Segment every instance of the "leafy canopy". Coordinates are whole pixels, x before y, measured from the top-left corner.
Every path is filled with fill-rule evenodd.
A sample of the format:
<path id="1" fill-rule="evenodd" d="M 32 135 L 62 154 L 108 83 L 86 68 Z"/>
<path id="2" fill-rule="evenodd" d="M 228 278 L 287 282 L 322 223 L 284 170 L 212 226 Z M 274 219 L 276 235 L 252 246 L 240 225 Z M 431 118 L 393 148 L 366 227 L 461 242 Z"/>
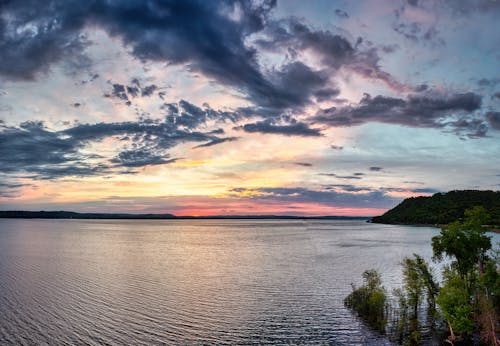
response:
<path id="1" fill-rule="evenodd" d="M 439 235 L 432 238 L 432 246 L 435 259 L 442 260 L 445 255 L 450 257 L 454 260 L 452 264 L 463 278 L 474 270 L 476 263 L 486 258 L 486 253 L 491 247 L 491 242 L 490 237 L 486 236 L 483 225 L 487 223 L 489 219 L 488 215 L 485 209 L 479 205 L 473 208 L 465 211 L 465 221 L 456 221 L 444 227 Z"/>

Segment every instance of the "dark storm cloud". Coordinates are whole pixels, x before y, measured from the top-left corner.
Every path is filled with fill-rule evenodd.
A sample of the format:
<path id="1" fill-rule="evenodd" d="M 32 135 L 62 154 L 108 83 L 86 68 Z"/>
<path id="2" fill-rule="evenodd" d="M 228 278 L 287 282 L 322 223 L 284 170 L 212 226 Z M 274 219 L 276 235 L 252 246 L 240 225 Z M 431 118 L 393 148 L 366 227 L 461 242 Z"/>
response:
<path id="1" fill-rule="evenodd" d="M 485 136 L 486 130 L 483 120 L 473 117 L 473 113 L 481 108 L 481 96 L 474 93 L 469 92 L 461 94 L 454 94 L 447 96 L 429 96 L 411 95 L 406 99 L 382 96 L 372 97 L 366 93 L 358 104 L 339 108 L 334 107 L 320 110 L 313 119 L 314 122 L 326 124 L 333 126 L 355 126 L 370 122 L 379 122 L 404 125 L 414 127 L 441 128 L 451 127 L 454 131 L 476 137 Z"/>
<path id="2" fill-rule="evenodd" d="M 256 41 L 259 47 L 270 50 L 283 49 L 291 48 L 296 51 L 310 49 L 319 54 L 324 64 L 331 67 L 338 68 L 353 59 L 356 52 L 350 42 L 342 36 L 334 34 L 329 31 L 315 31 L 299 20 L 295 18 L 292 18 L 269 24 L 264 33 L 265 37 Z"/>
<path id="3" fill-rule="evenodd" d="M 380 46 L 381 51 L 388 54 L 390 53 L 393 53 L 399 49 L 400 49 L 400 46 L 397 44 L 389 44 Z"/>
<path id="4" fill-rule="evenodd" d="M 261 106 L 278 109 L 295 108 L 299 108 L 310 102 L 311 96 L 321 97 L 325 97 L 325 93 L 330 93 L 330 95 L 339 95 L 331 89 L 323 89 L 328 80 L 328 75 L 327 71 L 315 71 L 303 63 L 297 61 L 285 65 L 280 69 L 272 72 L 269 77 L 276 89 L 272 94 L 258 96 L 262 98 L 252 100 Z"/>
<path id="5" fill-rule="evenodd" d="M 210 141 L 206 143 L 195 146 L 194 148 L 197 148 L 208 147 L 223 143 L 228 142 L 230 142 L 238 140 L 238 137 L 227 137 L 225 138 L 217 138 Z"/>
<path id="6" fill-rule="evenodd" d="M 292 63 L 276 71 L 262 72 L 258 63 L 256 49 L 246 46 L 245 41 L 248 36 L 263 29 L 270 12 L 275 6 L 275 0 L 266 0 L 258 2 L 240 0 L 220 2 L 204 1 L 157 2 L 153 1 L 92 1 L 88 2 L 64 1 L 39 2 L 26 0 L 3 4 L 0 22 L 0 58 L 2 62 L 0 73 L 10 78 L 32 79 L 40 72 L 46 72 L 52 64 L 72 56 L 81 55 L 86 43 L 81 33 L 88 27 L 97 27 L 104 30 L 113 37 L 121 39 L 135 57 L 143 61 L 156 61 L 174 64 L 187 64 L 192 72 L 199 72 L 223 84 L 233 86 L 240 90 L 253 102 L 265 107 L 283 108 L 302 105 L 313 91 L 306 88 L 316 87 L 324 78 L 299 63 Z M 305 96 L 290 87 L 290 82 L 298 82 L 297 78 L 305 78 L 304 92 Z M 126 101 L 126 90 L 118 84 L 109 95 L 114 96 Z M 152 87 L 143 89 L 144 97 L 154 91 Z M 240 18 L 234 18 L 233 13 L 239 14 Z"/>
<path id="7" fill-rule="evenodd" d="M 234 87 L 240 91 L 256 106 L 267 110 L 267 116 L 279 115 L 283 110 L 298 112 L 315 99 L 321 102 L 338 96 L 338 91 L 328 86 L 332 71 L 343 66 L 366 78 L 380 80 L 392 88 L 401 91 L 408 91 L 409 87 L 400 83 L 380 68 L 380 57 L 376 48 L 361 49 L 363 40 L 359 38 L 354 46 L 344 37 L 328 31 L 315 30 L 298 19 L 291 18 L 278 21 L 270 19 L 270 13 L 277 3 L 273 0 L 255 1 L 237 0 L 220 2 L 187 0 L 178 2 L 134 1 L 87 1 L 55 0 L 47 2 L 21 0 L 4 4 L 1 10 L 4 15 L 0 17 L 0 74 L 16 79 L 32 79 L 40 72 L 46 72 L 53 63 L 82 55 L 87 42 L 82 34 L 89 27 L 102 29 L 114 38 L 120 39 L 133 56 L 145 62 L 150 61 L 184 64 L 194 73 L 198 72 L 222 84 Z M 278 68 L 265 69 L 259 65 L 256 47 L 291 52 L 312 51 L 319 55 L 323 66 L 316 70 L 295 59 Z M 159 89 L 155 84 L 141 87 L 139 83 L 128 85 L 115 83 L 107 96 L 117 98 L 131 106 L 133 97 L 154 95 Z M 257 33 L 260 38 L 252 41 L 248 37 Z M 337 9 L 337 15 L 346 16 L 345 12 Z M 164 92 L 158 92 L 159 97 L 164 98 Z"/>
<path id="8" fill-rule="evenodd" d="M 485 78 L 483 78 L 479 80 L 478 79 L 477 83 L 479 86 L 484 87 L 495 87 L 499 82 L 500 84 L 500 78 L 493 78 L 489 79 Z"/>
<path id="9" fill-rule="evenodd" d="M 341 18 L 345 18 L 343 19 L 349 18 L 349 17 L 348 13 L 340 9 L 335 9 L 335 11 L 334 11 L 337 16 Z"/>
<path id="10" fill-rule="evenodd" d="M 79 143 L 83 143 L 89 141 L 98 141 L 110 136 L 130 135 L 132 136 L 138 134 L 153 134 L 162 130 L 163 125 L 158 126 L 156 123 L 144 121 L 142 122 L 131 121 L 127 122 L 107 123 L 82 124 L 78 124 L 73 127 L 67 129 L 60 132 L 60 134 L 68 136 Z M 59 135 L 59 132 L 54 134 Z"/>
<path id="11" fill-rule="evenodd" d="M 410 192 L 413 193 L 432 194 L 440 192 L 441 191 L 433 188 L 416 188 L 412 189 L 396 187 L 383 187 L 379 189 L 381 190 L 379 191 L 392 192 L 401 192 L 406 193 Z"/>
<path id="12" fill-rule="evenodd" d="M 263 28 L 269 12 L 275 5 L 274 1 L 264 1 L 259 4 L 248 1 L 209 2 L 185 1 L 159 4 L 139 1 L 124 6 L 120 3 L 100 3 L 93 8 L 92 21 L 98 24 L 114 36 L 120 37 L 127 46 L 131 47 L 134 55 L 143 61 L 165 61 L 175 64 L 187 64 L 192 72 L 200 72 L 223 84 L 235 87 L 243 92 L 249 100 L 260 106 L 281 109 L 302 106 L 307 103 L 312 92 L 323 84 L 324 76 L 299 63 L 291 63 L 279 69 L 263 73 L 259 67 L 255 50 L 246 46 L 244 42 L 247 36 Z M 229 14 L 236 10 L 243 16 L 238 20 L 231 19 Z M 303 89 L 299 92 L 299 88 L 289 87 L 300 84 Z"/>
<path id="13" fill-rule="evenodd" d="M 263 32 L 262 38 L 256 40 L 256 45 L 261 49 L 273 51 L 288 51 L 299 52 L 309 50 L 317 54 L 321 59 L 322 64 L 327 68 L 331 70 L 336 70 L 343 67 L 364 77 L 370 79 L 378 80 L 384 83 L 391 88 L 400 91 L 408 91 L 413 89 L 401 83 L 400 83 L 388 73 L 382 70 L 380 66 L 380 58 L 377 48 L 360 49 L 363 39 L 359 38 L 354 47 L 349 40 L 342 36 L 328 31 L 314 30 L 296 18 L 287 19 L 270 23 Z"/>
<path id="14" fill-rule="evenodd" d="M 83 142 L 88 141 L 98 141 L 106 137 L 119 136 L 124 136 L 133 140 L 137 145 L 141 144 L 153 144 L 157 147 L 163 149 L 169 149 L 181 143 L 188 142 L 203 142 L 212 140 L 218 138 L 210 133 L 201 132 L 179 127 L 166 119 L 162 121 L 149 119 L 142 119 L 144 120 L 112 123 L 80 124 L 60 132 L 62 134 L 69 135 L 75 140 Z"/>
<path id="15" fill-rule="evenodd" d="M 126 88 L 127 92 L 130 96 L 134 98 L 138 96 L 140 91 L 138 87 L 136 86 L 127 86 Z"/>
<path id="16" fill-rule="evenodd" d="M 456 121 L 449 123 L 454 127 L 454 131 L 458 134 L 465 132 L 469 138 L 478 138 L 485 137 L 489 128 L 483 119 L 467 119 L 463 118 Z"/>
<path id="17" fill-rule="evenodd" d="M 154 142 L 161 147 L 167 149 L 183 141 L 187 141 L 202 142 L 217 139 L 216 134 L 221 134 L 224 132 L 219 130 L 208 132 L 195 131 L 196 128 L 209 120 L 228 121 L 233 121 L 238 117 L 235 113 L 220 111 L 209 108 L 201 108 L 186 101 L 182 100 L 178 103 L 170 103 L 161 105 L 165 116 L 163 120 L 146 118 L 138 121 L 133 121 L 110 123 L 79 124 L 65 130 L 61 131 L 61 134 L 68 135 L 79 141 L 98 141 L 106 137 L 113 136 L 125 136 L 124 139 L 132 139 L 136 141 Z"/>
<path id="18" fill-rule="evenodd" d="M 104 95 L 107 97 L 112 97 L 126 101 L 130 100 L 129 99 L 128 96 L 126 92 L 126 86 L 121 84 L 116 83 L 112 85 L 112 89 L 111 93 L 107 94 Z"/>
<path id="19" fill-rule="evenodd" d="M 355 173 L 352 175 L 340 175 L 333 173 L 319 173 L 319 175 L 324 176 L 334 177 L 339 179 L 358 180 L 362 179 L 362 177 L 361 176 L 365 174 L 361 173 Z"/>
<path id="20" fill-rule="evenodd" d="M 390 187 L 381 187 L 376 189 L 368 187 L 365 187 L 348 184 L 329 184 L 324 186 L 325 190 L 337 190 L 339 189 L 344 191 L 355 192 L 363 191 L 368 192 L 377 192 L 385 194 L 385 193 L 390 192 L 415 193 L 423 193 L 427 194 L 440 192 L 439 190 L 432 188 L 412 188 Z"/>
<path id="21" fill-rule="evenodd" d="M 141 92 L 141 96 L 145 97 L 153 95 L 153 94 L 158 88 L 159 87 L 153 84 L 151 85 L 149 85 L 142 88 Z"/>
<path id="22" fill-rule="evenodd" d="M 58 133 L 52 132 L 46 129 L 41 122 L 24 122 L 18 127 L 10 127 L 3 125 L 0 128 L 0 168 L 3 173 L 15 172 L 26 167 L 34 167 L 44 165 L 56 165 L 71 162 L 78 160 L 78 150 L 81 146 L 80 143 L 61 137 Z"/>
<path id="23" fill-rule="evenodd" d="M 353 185 L 347 184 L 327 184 L 329 185 L 324 185 L 325 190 L 338 190 L 338 189 L 351 192 L 368 191 L 370 191 L 370 189 Z"/>
<path id="24" fill-rule="evenodd" d="M 41 72 L 46 72 L 54 62 L 65 60 L 78 60 L 88 43 L 78 30 L 82 25 L 82 20 L 78 13 L 80 6 L 76 3 L 67 2 L 66 7 L 62 1 L 59 5 L 32 1 L 4 1 L 0 6 L 0 62 L 0 75 L 13 79 L 32 80 Z"/>
<path id="25" fill-rule="evenodd" d="M 14 189 L 25 186 L 28 186 L 29 184 L 18 183 L 14 182 L 0 182 L 0 188 Z"/>
<path id="26" fill-rule="evenodd" d="M 456 0 L 454 1 L 447 1 L 442 3 L 442 5 L 451 9 L 454 15 L 471 16 L 478 12 L 493 12 L 500 13 L 500 4 L 498 1 L 482 0 L 471 1 L 467 0 Z"/>
<path id="27" fill-rule="evenodd" d="M 145 86 L 141 86 L 141 84 L 138 79 L 134 78 L 128 85 L 124 85 L 119 83 L 113 83 L 112 86 L 111 91 L 104 94 L 105 97 L 118 99 L 126 102 L 124 103 L 130 106 L 132 102 L 129 100 L 139 97 L 148 97 L 153 95 L 159 88 L 157 85 L 153 84 Z"/>
<path id="28" fill-rule="evenodd" d="M 275 21 L 269 16 L 276 4 L 274 0 L 252 1 L 238 0 L 217 2 L 188 0 L 182 1 L 91 1 L 61 0 L 43 1 L 18 0 L 2 3 L 0 10 L 0 75 L 13 79 L 31 79 L 49 70 L 52 64 L 63 61 L 81 60 L 88 42 L 83 33 L 89 28 L 102 30 L 122 43 L 134 57 L 144 62 L 161 62 L 185 65 L 192 73 L 200 73 L 221 84 L 237 88 L 252 105 L 230 113 L 192 106 L 187 100 L 173 105 L 164 104 L 165 123 L 192 130 L 209 120 L 235 120 L 251 116 L 260 117 L 261 121 L 241 127 L 244 131 L 305 136 L 320 136 L 320 131 L 305 123 L 284 123 L 268 120 L 278 118 L 284 113 L 298 114 L 314 101 L 344 102 L 336 99 L 340 92 L 329 80 L 340 67 L 369 79 L 377 80 L 398 91 L 426 91 L 422 86 L 410 87 L 399 82 L 380 67 L 380 52 L 386 52 L 386 48 L 374 48 L 360 38 L 352 42 L 345 37 L 327 30 L 316 30 L 295 17 Z M 436 99 L 422 96 L 422 105 L 417 97 L 412 96 L 398 104 L 391 105 L 389 98 L 378 96 L 369 100 L 361 100 L 360 105 L 322 110 L 316 117 L 316 121 L 336 126 L 349 126 L 375 121 L 422 127 L 444 127 L 443 118 L 455 111 L 468 111 L 467 107 L 450 106 L 448 110 L 437 104 L 432 104 Z M 157 84 L 141 85 L 140 80 L 134 79 L 127 84 L 113 83 L 105 95 L 131 105 L 134 98 L 156 95 L 162 98 L 166 95 Z M 460 118 L 446 124 L 473 137 L 484 137 L 486 129 L 478 119 Z M 280 53 L 289 52 L 291 59 L 279 67 L 260 66 L 257 48 L 270 50 Z M 319 58 L 320 66 L 313 68 L 298 60 L 298 53 L 311 52 Z M 420 35 L 434 36 L 432 31 L 420 29 Z M 99 76 L 90 74 L 91 81 Z"/>
<path id="29" fill-rule="evenodd" d="M 488 112 L 486 115 L 486 119 L 487 119 L 491 127 L 497 130 L 500 130 L 500 112 Z"/>
<path id="30" fill-rule="evenodd" d="M 184 126 L 188 128 L 194 128 L 203 123 L 207 120 L 208 114 L 202 109 L 184 100 L 181 100 L 178 107 L 175 112 L 171 113 L 170 116 L 176 116 L 175 120 L 173 120 L 175 124 Z"/>
<path id="31" fill-rule="evenodd" d="M 169 163 L 174 161 L 166 151 L 179 144 L 190 142 L 206 142 L 201 146 L 211 146 L 228 141 L 235 140 L 235 138 L 218 138 L 224 131 L 215 131 L 203 132 L 194 130 L 195 125 L 200 125 L 200 120 L 190 119 L 195 116 L 224 116 L 224 112 L 208 109 L 202 110 L 191 104 L 180 102 L 178 107 L 181 121 L 167 117 L 162 120 L 142 119 L 135 121 L 108 123 L 78 124 L 61 131 L 53 131 L 45 127 L 42 122 L 24 122 L 17 127 L 7 126 L 4 122 L 0 122 L 0 173 L 11 174 L 33 174 L 32 178 L 47 179 L 53 179 L 69 176 L 81 176 L 100 175 L 112 173 L 130 173 L 130 171 L 117 171 L 117 167 L 132 168 Z M 93 154 L 84 154 L 83 149 L 90 144 L 97 145 L 105 138 L 112 138 L 124 142 L 122 151 L 115 157 L 109 160 L 99 155 Z M 186 116 L 190 120 L 181 120 Z M 132 149 L 127 146 L 132 143 Z"/>
<path id="32" fill-rule="evenodd" d="M 295 122 L 288 124 L 278 124 L 268 120 L 248 124 L 235 128 L 251 133 L 278 134 L 288 136 L 293 136 L 314 137 L 321 136 L 320 130 L 310 127 L 304 123 L 295 121 Z"/>
<path id="33" fill-rule="evenodd" d="M 49 179 L 67 176 L 83 176 L 101 174 L 107 172 L 107 166 L 100 164 L 89 164 L 88 160 L 96 157 L 92 155 L 87 155 L 80 152 L 84 145 L 80 140 L 66 136 L 59 132 L 54 132 L 45 128 L 42 122 L 24 122 L 18 127 L 0 126 L 0 173 L 24 173 L 33 174 L 33 178 Z"/>
<path id="34" fill-rule="evenodd" d="M 226 122 L 226 121 L 235 122 L 241 118 L 240 112 L 222 111 L 213 109 L 206 104 L 201 108 L 185 100 L 180 100 L 179 103 L 164 103 L 160 108 L 165 117 L 167 123 L 180 127 L 184 127 L 190 129 L 194 129 L 210 120 Z"/>
<path id="35" fill-rule="evenodd" d="M 313 93 L 315 97 L 318 102 L 331 100 L 340 94 L 340 90 L 339 89 L 331 88 L 324 88 L 326 89 L 321 89 Z"/>
<path id="36" fill-rule="evenodd" d="M 123 167 L 142 167 L 152 165 L 156 165 L 170 163 L 177 161 L 179 159 L 173 158 L 173 159 L 167 154 L 158 154 L 151 150 L 146 148 L 140 148 L 120 152 L 117 156 L 109 161 Z"/>
<path id="37" fill-rule="evenodd" d="M 0 197 L 4 197 L 9 198 L 16 197 L 20 196 L 20 193 L 19 188 L 26 186 L 33 186 L 30 184 L 26 184 L 14 181 L 8 181 L 8 177 L 0 177 L 2 180 L 2 182 L 0 182 Z"/>
<path id="38" fill-rule="evenodd" d="M 90 164 L 82 160 L 83 161 L 72 161 L 65 164 L 57 165 L 50 165 L 46 164 L 44 165 L 23 167 L 22 171 L 29 173 L 33 173 L 34 175 L 26 177 L 42 180 L 51 180 L 60 178 L 93 176 L 113 173 L 108 165 L 104 164 Z"/>
<path id="39" fill-rule="evenodd" d="M 440 190 L 431 188 L 419 188 L 411 190 L 411 192 L 418 193 L 432 193 L 432 194 L 441 192 Z"/>
<path id="40" fill-rule="evenodd" d="M 302 188 L 236 188 L 231 191 L 238 196 L 246 198 L 268 200 L 273 200 L 302 203 L 318 203 L 331 206 L 346 207 L 351 207 L 390 208 L 396 204 L 401 200 L 389 196 L 382 192 L 374 191 L 363 193 L 354 193 L 340 192 L 325 190 L 314 190 Z M 253 192 L 250 194 L 244 194 L 247 192 Z"/>
<path id="41" fill-rule="evenodd" d="M 417 86 L 414 89 L 415 92 L 423 92 L 429 89 L 429 86 L 426 84 L 421 84 Z"/>

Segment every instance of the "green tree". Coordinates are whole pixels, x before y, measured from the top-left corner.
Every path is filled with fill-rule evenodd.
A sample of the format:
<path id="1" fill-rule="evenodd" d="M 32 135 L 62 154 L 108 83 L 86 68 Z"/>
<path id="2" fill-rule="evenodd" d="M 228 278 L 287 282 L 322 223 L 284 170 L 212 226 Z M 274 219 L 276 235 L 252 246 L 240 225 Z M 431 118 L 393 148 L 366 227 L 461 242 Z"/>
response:
<path id="1" fill-rule="evenodd" d="M 496 332 L 500 307 L 500 276 L 499 269 L 497 265 L 498 257 L 497 260 L 491 259 L 488 260 L 485 265 L 484 272 L 479 274 L 478 282 L 477 305 L 477 321 L 479 326 L 481 338 L 487 345 L 500 345 L 500 341 L 497 337 L 497 333 Z"/>
<path id="2" fill-rule="evenodd" d="M 406 316 L 399 321 L 404 320 L 404 324 L 408 323 L 408 326 L 398 328 L 399 335 L 402 335 L 401 331 L 408 330 L 408 334 L 405 340 L 405 345 L 418 345 L 420 341 L 418 310 L 423 301 L 425 295 L 426 296 L 428 305 L 427 308 L 431 327 L 434 323 L 435 314 L 435 300 L 439 289 L 431 269 L 426 261 L 421 256 L 414 254 L 412 258 L 408 257 L 403 260 L 402 265 L 403 269 L 404 293 L 396 292 L 399 299 L 400 308 L 405 306 L 405 304 L 411 308 L 411 314 L 408 319 Z"/>
<path id="3" fill-rule="evenodd" d="M 487 224 L 489 218 L 486 210 L 482 207 L 475 207 L 465 211 L 465 220 L 453 222 L 442 229 L 439 235 L 432 238 L 432 243 L 434 258 L 441 261 L 445 254 L 453 259 L 452 265 L 458 272 L 462 279 L 467 280 L 470 275 L 474 270 L 477 262 L 481 271 L 485 260 L 487 251 L 491 249 L 491 238 L 485 235 L 485 229 L 483 225 Z"/>
<path id="4" fill-rule="evenodd" d="M 382 282 L 380 274 L 377 271 L 373 269 L 371 270 L 367 270 L 363 272 L 362 276 L 365 281 L 366 286 L 367 286 L 370 291 L 373 291 L 382 287 Z"/>
<path id="5" fill-rule="evenodd" d="M 441 260 L 445 254 L 452 259 L 451 268 L 444 273 L 444 285 L 438 294 L 437 303 L 441 308 L 444 318 L 448 323 L 451 335 L 450 339 L 455 339 L 455 333 L 465 336 L 470 335 L 476 322 L 480 329 L 485 340 L 493 340 L 495 335 L 495 327 L 490 321 L 495 319 L 489 292 L 489 287 L 495 284 L 496 278 L 490 267 L 487 254 L 491 247 L 491 238 L 486 235 L 484 225 L 488 224 L 489 218 L 488 214 L 483 207 L 477 206 L 465 211 L 463 220 L 454 222 L 443 228 L 440 235 L 432 238 L 432 245 L 435 259 Z M 475 322 L 473 318 L 474 312 Z"/>
<path id="6" fill-rule="evenodd" d="M 408 300 L 406 297 L 405 293 L 401 288 L 393 289 L 393 295 L 396 299 L 397 303 L 397 312 L 395 324 L 396 330 L 396 337 L 399 344 L 402 344 L 405 339 L 405 335 L 407 334 L 408 326 L 407 320 L 408 314 Z"/>
<path id="7" fill-rule="evenodd" d="M 434 322 L 434 317 L 436 313 L 436 298 L 439 292 L 439 286 L 435 278 L 433 271 L 428 264 L 420 255 L 414 254 L 416 265 L 422 282 L 426 292 L 426 296 L 428 305 L 428 313 L 432 318 L 432 322 Z"/>
<path id="8" fill-rule="evenodd" d="M 452 342 L 457 339 L 455 333 L 466 336 L 472 334 L 474 323 L 472 316 L 473 309 L 470 297 L 467 291 L 467 283 L 456 270 L 449 268 L 444 272 L 444 286 L 441 288 L 437 298 L 437 304 L 440 306 L 444 319 L 448 324 L 451 334 L 450 338 Z"/>
<path id="9" fill-rule="evenodd" d="M 415 258 L 410 258 L 408 257 L 403 260 L 402 264 L 403 268 L 403 274 L 404 288 L 406 292 L 408 303 L 412 309 L 413 318 L 418 319 L 418 308 L 422 300 L 423 292 L 424 288 L 424 284 L 419 268 L 418 264 Z"/>
<path id="10" fill-rule="evenodd" d="M 386 308 L 387 296 L 381 280 L 380 274 L 375 270 L 367 270 L 362 275 L 365 281 L 364 285 L 356 289 L 353 285 L 353 292 L 347 296 L 344 301 L 345 305 L 358 313 L 370 326 L 383 333 L 385 332 L 386 322 Z"/>

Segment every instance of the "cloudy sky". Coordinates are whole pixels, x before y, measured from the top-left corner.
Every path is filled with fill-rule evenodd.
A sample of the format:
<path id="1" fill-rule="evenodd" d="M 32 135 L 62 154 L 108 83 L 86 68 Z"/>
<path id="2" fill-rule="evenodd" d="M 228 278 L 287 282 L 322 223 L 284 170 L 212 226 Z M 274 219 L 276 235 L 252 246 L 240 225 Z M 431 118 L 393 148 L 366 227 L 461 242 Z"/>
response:
<path id="1" fill-rule="evenodd" d="M 184 1 L 35 1 L 14 0 L 0 2 L 0 209 L 63 210 L 102 212 L 163 212 L 183 215 L 246 214 L 343 215 L 378 215 L 407 197 L 457 189 L 500 189 L 500 0 L 322 1 Z"/>

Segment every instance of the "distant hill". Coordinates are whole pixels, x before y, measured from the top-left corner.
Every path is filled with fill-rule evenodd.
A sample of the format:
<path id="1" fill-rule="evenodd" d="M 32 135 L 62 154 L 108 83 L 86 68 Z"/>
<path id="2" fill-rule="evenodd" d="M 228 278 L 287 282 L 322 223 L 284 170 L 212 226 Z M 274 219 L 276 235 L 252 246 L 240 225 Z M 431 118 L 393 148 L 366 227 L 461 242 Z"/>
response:
<path id="1" fill-rule="evenodd" d="M 492 219 L 491 221 L 492 225 L 500 226 L 500 191 L 490 191 L 465 190 L 461 191 L 451 191 L 447 193 L 437 193 L 430 197 L 416 197 L 408 198 L 394 208 L 388 211 L 383 215 L 372 218 L 372 222 L 376 223 L 399 224 L 447 224 L 462 218 L 466 209 L 476 206 L 483 206 L 489 213 Z"/>
<path id="2" fill-rule="evenodd" d="M 27 218 L 56 219 L 310 219 L 333 220 L 367 220 L 371 217 L 357 216 L 324 216 L 310 217 L 300 216 L 278 215 L 237 215 L 205 216 L 178 216 L 171 214 L 137 214 L 115 213 L 81 213 L 66 211 L 0 211 L 0 218 Z"/>

